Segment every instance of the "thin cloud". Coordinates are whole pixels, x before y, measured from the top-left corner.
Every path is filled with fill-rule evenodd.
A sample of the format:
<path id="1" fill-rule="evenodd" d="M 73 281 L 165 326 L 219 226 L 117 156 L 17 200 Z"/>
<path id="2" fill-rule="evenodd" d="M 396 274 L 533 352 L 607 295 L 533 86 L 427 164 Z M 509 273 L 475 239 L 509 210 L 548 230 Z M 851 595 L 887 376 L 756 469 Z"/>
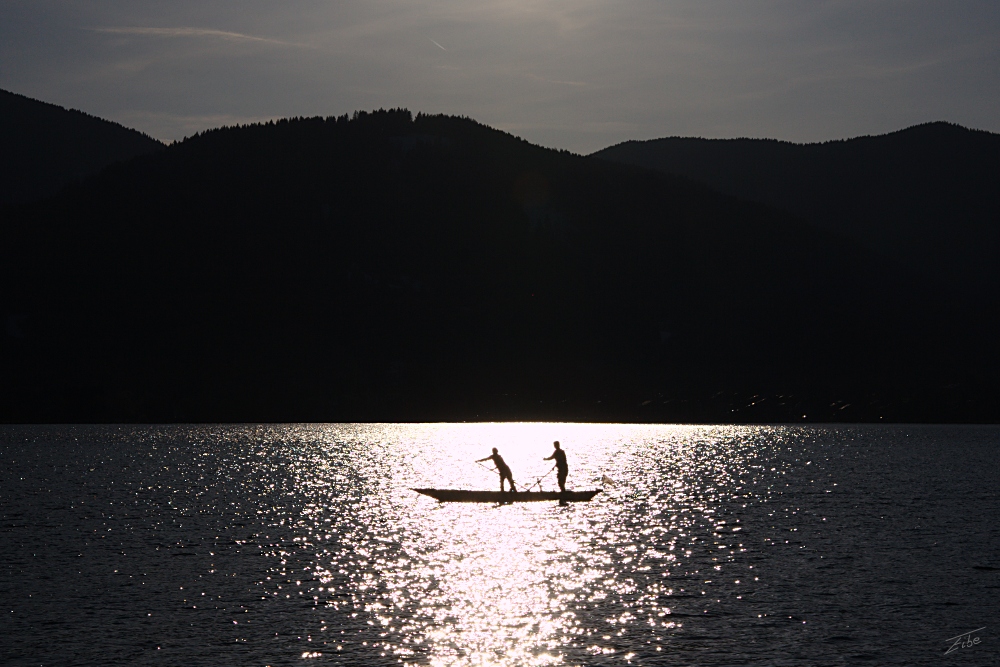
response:
<path id="1" fill-rule="evenodd" d="M 589 82 L 580 81 L 562 80 L 545 78 L 532 73 L 528 73 L 527 77 L 534 80 L 542 82 L 563 85 L 578 87 L 583 86 L 589 86 Z"/>
<path id="2" fill-rule="evenodd" d="M 447 51 L 447 49 L 440 44 L 434 40 L 429 38 L 431 42 L 437 46 L 441 49 L 445 51 Z"/>
<path id="3" fill-rule="evenodd" d="M 153 36 L 162 37 L 199 37 L 220 39 L 228 41 L 239 41 L 256 42 L 290 46 L 300 46 L 280 40 L 235 32 L 212 29 L 189 27 L 158 28 L 154 27 L 100 27 L 90 29 L 95 32 L 115 34 Z"/>

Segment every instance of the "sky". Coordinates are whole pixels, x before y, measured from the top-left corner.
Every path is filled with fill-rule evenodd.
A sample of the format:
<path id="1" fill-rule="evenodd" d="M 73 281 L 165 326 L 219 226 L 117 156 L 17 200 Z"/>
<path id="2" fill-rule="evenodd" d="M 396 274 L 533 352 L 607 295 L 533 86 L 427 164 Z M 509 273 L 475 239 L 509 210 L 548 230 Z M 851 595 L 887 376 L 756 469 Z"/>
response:
<path id="1" fill-rule="evenodd" d="M 340 115 L 358 110 L 405 107 L 413 111 L 467 116 L 545 146 L 586 153 L 626 140 L 669 136 L 762 137 L 808 142 L 886 133 L 923 122 L 942 120 L 1000 133 L 1000 2 L 988 1 L 854 0 L 248 0 L 241 2 L 206 0 L 0 0 L 0 88 L 119 122 L 167 142 L 210 128 L 290 116 Z"/>

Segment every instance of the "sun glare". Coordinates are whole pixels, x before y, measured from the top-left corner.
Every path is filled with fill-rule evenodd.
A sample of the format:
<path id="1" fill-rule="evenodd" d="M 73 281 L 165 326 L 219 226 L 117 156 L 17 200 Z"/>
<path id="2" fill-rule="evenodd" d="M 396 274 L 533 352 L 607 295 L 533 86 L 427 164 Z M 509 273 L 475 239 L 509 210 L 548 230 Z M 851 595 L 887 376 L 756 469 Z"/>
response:
<path id="1" fill-rule="evenodd" d="M 311 593 L 317 607 L 350 614 L 357 627 L 343 630 L 405 665 L 427 664 L 454 667 L 576 664 L 596 654 L 626 660 L 627 635 L 646 632 L 652 649 L 661 646 L 665 634 L 682 631 L 684 622 L 670 613 L 674 589 L 669 573 L 694 559 L 706 559 L 705 569 L 731 561 L 741 547 L 720 516 L 720 503 L 734 492 L 754 447 L 741 445 L 725 428 L 517 423 L 507 424 L 372 425 L 352 428 L 347 440 L 337 426 L 328 427 L 324 443 L 303 448 L 298 489 L 310 488 L 309 518 L 296 528 L 297 540 L 310 545 L 319 589 Z M 570 490 L 605 489 L 590 503 L 441 503 L 412 491 L 416 488 L 498 490 L 498 476 L 491 466 L 475 463 L 496 447 L 512 470 L 520 490 L 540 481 L 544 491 L 557 489 L 549 456 L 557 439 L 568 453 Z"/>

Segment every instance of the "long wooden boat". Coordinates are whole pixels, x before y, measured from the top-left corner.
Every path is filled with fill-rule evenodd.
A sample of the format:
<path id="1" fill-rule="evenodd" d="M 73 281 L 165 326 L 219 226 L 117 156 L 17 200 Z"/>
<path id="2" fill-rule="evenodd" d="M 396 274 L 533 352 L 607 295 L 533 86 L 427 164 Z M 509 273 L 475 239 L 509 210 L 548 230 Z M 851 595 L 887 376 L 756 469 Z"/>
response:
<path id="1" fill-rule="evenodd" d="M 477 502 L 500 503 L 549 501 L 572 502 L 581 502 L 590 501 L 601 489 L 581 491 L 573 491 L 561 492 L 525 491 L 510 492 L 415 488 L 414 491 L 434 498 L 441 502 Z"/>

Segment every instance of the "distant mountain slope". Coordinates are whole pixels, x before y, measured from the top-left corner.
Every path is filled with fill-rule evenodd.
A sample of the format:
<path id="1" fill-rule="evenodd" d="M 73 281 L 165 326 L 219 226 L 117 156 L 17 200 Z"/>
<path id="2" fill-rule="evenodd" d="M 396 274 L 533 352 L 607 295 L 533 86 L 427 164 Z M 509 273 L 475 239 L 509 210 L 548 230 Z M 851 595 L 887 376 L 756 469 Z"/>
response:
<path id="1" fill-rule="evenodd" d="M 150 157 L 111 167 L 82 185 L 18 213 L 0 239 L 0 282 L 8 327 L 3 348 L 2 418 L 17 421 L 153 420 L 168 421 L 537 419 L 685 421 L 877 419 L 972 420 L 994 415 L 996 356 L 988 318 L 909 287 L 851 243 L 767 207 L 734 199 L 677 177 L 538 147 L 466 119 L 382 111 L 353 117 L 302 119 L 205 132 Z"/>
<path id="2" fill-rule="evenodd" d="M 30 201 L 53 194 L 69 183 L 96 173 L 110 164 L 164 149 L 162 143 L 134 130 L 81 112 L 38 101 L 18 94 L 0 90 L 0 206 L 10 203 Z"/>
<path id="3" fill-rule="evenodd" d="M 646 141 L 630 141 L 596 152 L 595 157 L 648 167 L 694 179 L 728 194 L 782 208 L 827 230 L 843 233 L 886 255 L 937 278 L 956 279 L 968 288 L 992 293 L 1000 284 L 1000 174 L 1000 135 L 936 121 L 885 135 L 813 144 L 795 144 L 770 140 L 669 138 Z"/>

